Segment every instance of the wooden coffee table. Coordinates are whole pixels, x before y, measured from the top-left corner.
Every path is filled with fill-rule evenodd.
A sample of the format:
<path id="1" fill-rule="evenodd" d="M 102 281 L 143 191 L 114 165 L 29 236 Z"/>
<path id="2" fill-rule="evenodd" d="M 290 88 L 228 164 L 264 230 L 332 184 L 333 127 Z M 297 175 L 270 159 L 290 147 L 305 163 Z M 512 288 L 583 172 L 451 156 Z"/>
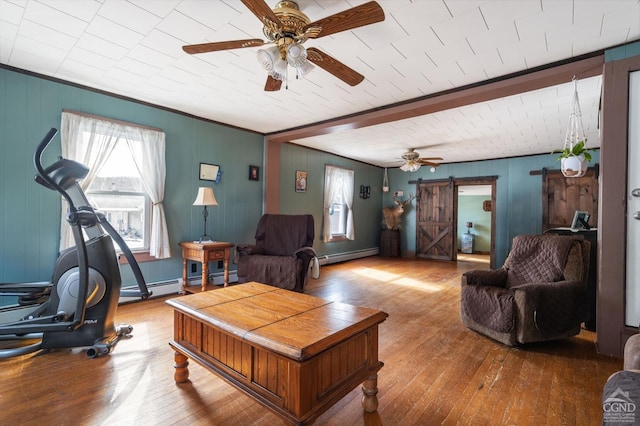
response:
<path id="1" fill-rule="evenodd" d="M 378 359 L 378 326 L 388 315 L 381 311 L 332 301 L 252 282 L 171 299 L 166 302 L 174 308 L 174 340 L 169 343 L 175 351 L 175 381 L 179 384 L 188 380 L 189 358 L 213 372 L 286 419 L 296 424 L 302 424 L 312 421 L 361 383 L 363 392 L 362 405 L 365 412 L 374 412 L 377 408 L 377 374 L 383 365 Z"/>

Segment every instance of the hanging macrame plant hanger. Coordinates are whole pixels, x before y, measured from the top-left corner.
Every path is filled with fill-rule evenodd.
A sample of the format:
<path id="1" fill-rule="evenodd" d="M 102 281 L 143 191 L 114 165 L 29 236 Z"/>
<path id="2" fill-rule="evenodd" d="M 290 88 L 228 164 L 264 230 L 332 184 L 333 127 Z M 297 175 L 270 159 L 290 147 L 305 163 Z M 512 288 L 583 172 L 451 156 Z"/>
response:
<path id="1" fill-rule="evenodd" d="M 383 183 L 382 188 L 383 192 L 388 192 L 390 188 L 389 187 L 389 183 L 388 179 L 387 168 L 385 168 L 384 171 Z"/>
<path id="2" fill-rule="evenodd" d="M 561 171 L 565 177 L 577 178 L 585 175 L 588 167 L 588 158 L 585 157 L 587 138 L 584 131 L 577 87 L 577 81 L 574 75 L 573 81 L 574 85 L 574 90 L 572 104 L 572 108 L 566 133 L 561 158 Z"/>

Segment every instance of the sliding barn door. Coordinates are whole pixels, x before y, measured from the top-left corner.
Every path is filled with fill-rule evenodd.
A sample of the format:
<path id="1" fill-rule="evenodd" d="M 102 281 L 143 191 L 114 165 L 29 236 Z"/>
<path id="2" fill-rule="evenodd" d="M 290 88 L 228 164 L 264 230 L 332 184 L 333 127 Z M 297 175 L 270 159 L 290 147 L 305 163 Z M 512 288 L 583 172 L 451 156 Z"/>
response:
<path id="1" fill-rule="evenodd" d="M 456 260 L 456 227 L 455 223 L 456 199 L 456 187 L 453 182 L 421 183 L 417 185 L 417 192 L 416 232 L 416 256 L 427 259 L 450 260 Z"/>
<path id="2" fill-rule="evenodd" d="M 589 225 L 596 227 L 598 220 L 598 197 L 599 187 L 597 178 L 593 169 L 589 169 L 585 176 L 578 178 L 567 178 L 560 172 L 547 172 L 543 179 L 543 218 L 542 231 L 552 228 L 571 227 L 575 211 L 585 211 L 590 214 Z"/>

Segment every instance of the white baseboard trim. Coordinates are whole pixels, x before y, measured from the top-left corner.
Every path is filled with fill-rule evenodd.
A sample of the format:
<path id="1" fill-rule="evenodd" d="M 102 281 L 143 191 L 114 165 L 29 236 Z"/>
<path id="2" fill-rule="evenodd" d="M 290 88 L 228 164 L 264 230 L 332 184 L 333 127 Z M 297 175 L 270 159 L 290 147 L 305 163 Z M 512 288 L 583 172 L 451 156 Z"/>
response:
<path id="1" fill-rule="evenodd" d="M 342 262 L 355 259 L 378 255 L 379 253 L 379 247 L 372 248 L 354 251 L 333 254 L 320 256 L 318 257 L 320 265 L 325 265 L 329 264 Z"/>
<path id="2" fill-rule="evenodd" d="M 318 256 L 320 265 L 325 265 L 377 255 L 379 254 L 379 247 L 374 247 L 366 249 L 354 251 Z M 174 294 L 177 295 L 181 291 L 182 283 L 182 278 L 177 279 L 147 284 L 148 288 L 153 293 L 151 297 L 156 297 Z M 214 274 L 209 275 L 209 281 L 215 285 L 223 285 L 224 281 L 224 276 L 222 271 Z M 201 281 L 200 277 L 189 277 L 187 286 L 200 286 Z M 125 303 L 139 300 L 139 298 L 121 297 L 118 303 Z M 229 282 L 237 282 L 238 280 L 236 271 L 230 271 L 229 276 Z M 126 289 L 135 289 L 137 286 L 127 286 Z"/>
<path id="3" fill-rule="evenodd" d="M 371 248 L 348 252 L 319 256 L 319 264 L 324 265 L 342 262 L 355 259 L 378 255 L 379 253 L 379 246 Z M 174 280 L 147 284 L 150 290 L 153 291 L 153 296 L 161 296 L 171 294 L 176 294 L 181 290 L 182 278 Z M 216 285 L 223 285 L 224 281 L 223 271 L 208 275 L 210 282 Z M 195 276 L 188 278 L 187 286 L 200 286 L 201 280 L 199 276 Z M 233 269 L 229 274 L 229 283 L 238 282 L 237 272 Z M 137 300 L 133 298 L 121 298 L 120 302 L 126 301 Z"/>
<path id="4" fill-rule="evenodd" d="M 178 295 L 182 288 L 182 278 L 177 278 L 179 279 L 152 283 L 147 283 L 147 287 L 152 293 L 152 297 L 164 296 L 173 294 Z M 208 275 L 211 284 L 218 285 L 224 285 L 224 274 L 221 272 Z M 188 279 L 187 286 L 201 287 L 201 281 L 200 277 L 189 277 Z M 120 297 L 119 302 L 120 304 L 140 300 L 139 298 L 127 297 Z M 229 276 L 229 282 L 237 282 L 237 275 L 235 271 L 230 271 Z M 137 289 L 137 286 L 127 286 L 126 289 Z"/>

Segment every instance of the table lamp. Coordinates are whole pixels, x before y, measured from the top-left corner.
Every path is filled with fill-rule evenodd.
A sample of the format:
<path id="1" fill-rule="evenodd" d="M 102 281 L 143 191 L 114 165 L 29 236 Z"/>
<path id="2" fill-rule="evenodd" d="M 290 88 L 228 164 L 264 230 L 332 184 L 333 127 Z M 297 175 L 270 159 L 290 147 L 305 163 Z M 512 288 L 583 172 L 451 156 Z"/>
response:
<path id="1" fill-rule="evenodd" d="M 208 213 L 207 206 L 218 205 L 212 187 L 199 187 L 197 195 L 195 200 L 193 203 L 194 206 L 204 206 L 203 212 L 204 226 L 204 231 L 198 242 L 211 242 L 212 238 L 207 234 L 207 219 Z"/>

